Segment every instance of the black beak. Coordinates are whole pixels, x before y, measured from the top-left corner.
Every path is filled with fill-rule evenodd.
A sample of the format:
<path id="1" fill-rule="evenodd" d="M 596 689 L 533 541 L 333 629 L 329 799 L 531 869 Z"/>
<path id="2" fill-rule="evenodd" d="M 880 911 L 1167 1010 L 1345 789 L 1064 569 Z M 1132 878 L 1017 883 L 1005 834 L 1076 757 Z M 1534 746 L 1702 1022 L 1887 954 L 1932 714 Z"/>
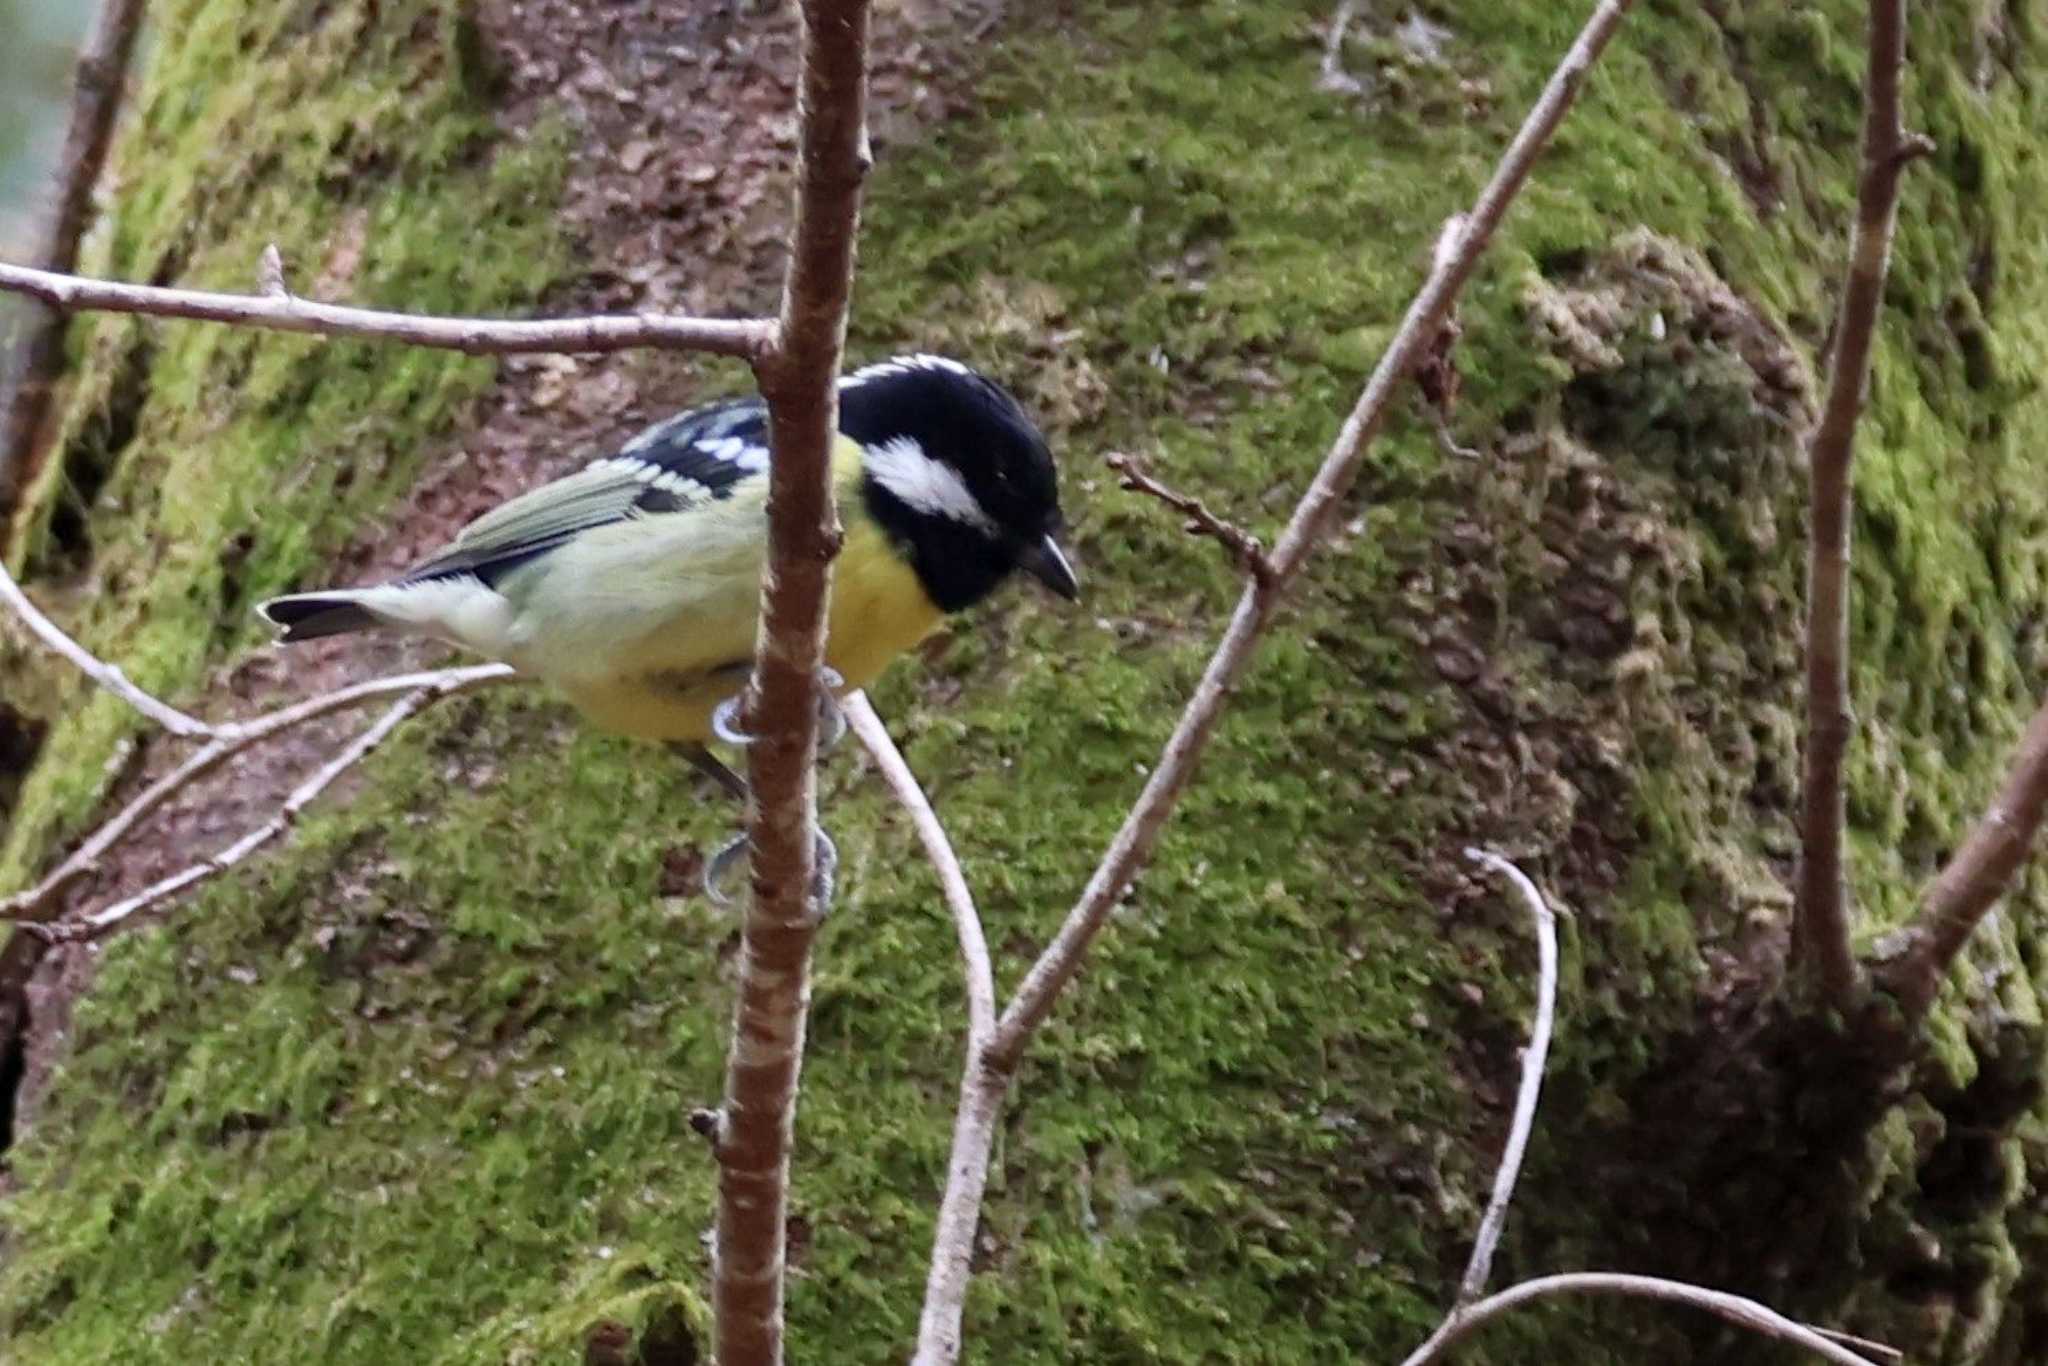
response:
<path id="1" fill-rule="evenodd" d="M 1047 534 L 1037 543 L 1024 549 L 1018 556 L 1017 565 L 1035 578 L 1060 597 L 1073 602 L 1079 598 L 1079 585 L 1073 569 L 1051 534 Z"/>

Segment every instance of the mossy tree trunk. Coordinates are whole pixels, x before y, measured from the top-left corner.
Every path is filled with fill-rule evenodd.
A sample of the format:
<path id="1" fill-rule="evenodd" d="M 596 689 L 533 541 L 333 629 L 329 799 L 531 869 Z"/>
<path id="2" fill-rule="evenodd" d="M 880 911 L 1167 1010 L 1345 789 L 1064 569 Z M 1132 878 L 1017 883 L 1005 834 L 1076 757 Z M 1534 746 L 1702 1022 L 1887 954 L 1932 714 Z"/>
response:
<path id="1" fill-rule="evenodd" d="M 1634 14 L 1465 304 L 1458 461 L 1416 420 L 1391 433 L 1090 976 L 1025 1063 L 984 1226 L 966 1331 L 980 1360 L 1196 1361 L 1226 1340 L 1270 1361 L 1390 1356 L 1419 1338 L 1447 1302 L 1500 1136 L 1529 990 L 1521 920 L 1456 857 L 1472 841 L 1509 848 L 1573 910 L 1557 1058 L 1500 1275 L 1598 1265 L 1689 1274 L 1956 1364 L 2039 1360 L 2044 1344 L 2039 872 L 1984 929 L 1923 1036 L 1894 1051 L 1788 995 L 1784 975 L 1798 775 L 1801 450 L 1852 212 L 1861 8 L 1835 0 L 1796 10 L 1653 3 Z M 730 924 L 678 891 L 692 851 L 725 835 L 719 814 L 639 748 L 573 733 L 544 697 L 504 696 L 421 726 L 281 857 L 110 947 L 16 1164 L 0 1316 L 41 1361 L 133 1356 L 142 1322 L 159 1357 L 498 1360 L 638 1332 L 648 1360 L 697 1334 L 711 1186 L 683 1113 L 716 1092 Z M 1544 0 L 1360 23 L 1338 53 L 1362 93 L 1318 89 L 1324 3 L 1077 6 L 967 53 L 918 6 L 884 7 L 878 141 L 854 348 L 956 350 L 1013 379 L 1056 431 L 1092 597 L 1081 618 L 1016 601 L 959 628 L 878 699 L 964 848 L 1008 971 L 1050 931 L 1198 668 L 1233 570 L 1095 466 L 1099 451 L 1127 449 L 1257 531 L 1307 476 L 1420 269 L 1581 16 Z M 114 275 L 240 285 L 265 241 L 361 302 L 486 312 L 556 301 L 753 308 L 775 262 L 775 71 L 787 36 L 765 12 L 622 17 L 418 3 L 184 6 L 163 16 L 95 265 Z M 2038 23 L 2025 8 L 1975 4 L 1915 14 L 1907 116 L 1939 149 L 1911 174 L 1857 477 L 1849 870 L 1869 948 L 1895 927 L 1987 794 L 2042 680 L 2048 421 L 2032 380 L 2048 360 Z M 79 325 L 70 412 L 21 551 L 31 588 L 149 684 L 194 698 L 253 643 L 247 601 L 414 540 L 454 514 L 732 380 L 632 363 L 513 370 L 363 348 L 107 321 Z M 873 784 L 844 775 L 825 806 L 846 857 L 848 902 L 825 929 L 797 1169 L 792 1351 L 808 1360 L 888 1361 L 907 1344 L 943 1159 L 962 1017 L 937 895 Z M 0 659 L 7 700 L 49 734 L 13 805 L 2 867 L 16 881 L 91 817 L 133 722 L 18 652 Z M 1659 1310 L 1537 1312 L 1481 1339 L 1468 1360 L 1754 1360 L 1754 1347 Z"/>

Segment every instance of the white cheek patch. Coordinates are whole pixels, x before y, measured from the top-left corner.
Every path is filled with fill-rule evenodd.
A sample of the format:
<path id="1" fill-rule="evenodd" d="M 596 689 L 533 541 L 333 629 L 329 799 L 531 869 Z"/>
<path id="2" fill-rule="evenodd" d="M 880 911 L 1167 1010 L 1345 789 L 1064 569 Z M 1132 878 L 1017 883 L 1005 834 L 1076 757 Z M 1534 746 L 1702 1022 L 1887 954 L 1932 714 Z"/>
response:
<path id="1" fill-rule="evenodd" d="M 986 531 L 993 535 L 1000 534 L 994 522 L 952 467 L 928 455 L 916 439 L 903 435 L 867 451 L 865 465 L 877 482 L 913 509 L 931 515 L 942 516 Z"/>

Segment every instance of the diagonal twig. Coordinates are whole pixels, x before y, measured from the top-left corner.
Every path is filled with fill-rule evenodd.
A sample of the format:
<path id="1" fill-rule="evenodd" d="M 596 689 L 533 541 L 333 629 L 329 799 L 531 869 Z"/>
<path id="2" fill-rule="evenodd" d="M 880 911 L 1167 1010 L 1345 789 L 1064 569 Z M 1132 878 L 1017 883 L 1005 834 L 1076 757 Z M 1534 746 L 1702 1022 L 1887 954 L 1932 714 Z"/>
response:
<path id="1" fill-rule="evenodd" d="M 425 690 L 435 699 L 513 676 L 513 669 L 504 664 L 487 664 L 374 679 L 327 693 L 246 720 L 216 724 L 210 728 L 211 738 L 92 832 L 57 868 L 33 887 L 0 901 L 0 920 L 47 920 L 57 899 L 71 883 L 94 872 L 105 854 L 142 820 L 178 792 L 251 745 L 314 718 L 398 693 Z"/>
<path id="2" fill-rule="evenodd" d="M 1932 1003 L 1951 962 L 2007 888 L 2027 856 L 2048 812 L 2048 702 L 2036 710 L 2019 744 L 2002 790 L 1956 851 L 1923 892 L 1920 907 L 1906 931 L 1904 952 L 1883 970 L 1908 1022 L 1919 1021 Z"/>
<path id="3" fill-rule="evenodd" d="M 1442 251 L 1273 551 L 1274 591 L 1250 584 L 1143 791 L 1054 940 L 1033 966 L 999 1021 L 992 1052 L 1001 1060 L 1015 1060 L 1147 859 L 1210 739 L 1230 692 L 1271 622 L 1279 600 L 1326 533 L 1402 381 L 1436 335 L 1437 329 L 1595 62 L 1629 8 L 1632 0 L 1602 0 L 1549 81 L 1477 200 L 1453 246 Z"/>
<path id="4" fill-rule="evenodd" d="M 1146 861 L 1194 771 L 1228 700 L 1287 589 L 1327 531 L 1402 383 L 1439 334 L 1442 321 L 1596 61 L 1630 7 L 1631 0 L 1601 0 L 1552 75 L 1470 211 L 1440 242 L 1429 273 L 1272 554 L 1273 586 L 1248 583 L 1227 628 L 1144 788 L 1062 925 L 1000 1015 L 988 1045 L 971 1058 L 949 1164 L 948 1207 L 963 1185 L 985 1182 L 1000 1105 L 1024 1049 Z M 962 1316 L 972 1250 L 969 1239 L 957 1239 L 935 1249 L 913 1366 L 949 1366 L 959 1358 Z"/>
<path id="5" fill-rule="evenodd" d="M 1146 494 L 1177 510 L 1186 518 L 1185 529 L 1191 533 L 1208 537 L 1222 544 L 1261 588 L 1270 591 L 1274 585 L 1274 570 L 1259 540 L 1235 525 L 1211 512 L 1199 498 L 1179 492 L 1152 476 L 1138 457 L 1114 451 L 1106 457 L 1106 463 L 1120 474 L 1120 486 L 1127 490 Z"/>
<path id="6" fill-rule="evenodd" d="M 1554 1021 L 1558 971 L 1556 918 L 1542 893 L 1517 865 L 1493 851 L 1468 847 L 1465 856 L 1508 879 L 1522 899 L 1534 925 L 1539 949 L 1539 980 L 1537 1006 L 1529 1043 L 1523 1053 L 1521 1078 L 1510 1131 L 1458 1294 L 1459 1305 L 1475 1302 L 1483 1292 L 1512 1199 L 1537 1110 Z"/>
<path id="7" fill-rule="evenodd" d="M 1794 924 L 1794 955 L 1836 1007 L 1848 1004 L 1861 977 L 1853 955 L 1842 855 L 1845 814 L 1844 759 L 1852 723 L 1847 676 L 1851 466 L 1893 237 L 1902 171 L 1912 158 L 1932 150 L 1931 141 L 1903 130 L 1900 89 L 1905 50 L 1904 0 L 1871 0 L 1857 215 L 1822 411 L 1808 441 L 1811 520 L 1808 548 L 1805 692 L 1807 719 L 1801 810 L 1802 847 Z"/>
<path id="8" fill-rule="evenodd" d="M 168 897 L 225 872 L 295 825 L 304 809 L 336 779 L 385 741 L 401 724 L 434 701 L 459 689 L 420 687 L 409 692 L 298 787 L 287 798 L 274 817 L 218 853 L 161 880 L 133 896 L 78 920 L 29 925 L 30 931 L 53 943 L 67 943 L 99 938 L 124 921 Z"/>
<path id="9" fill-rule="evenodd" d="M 10 609 L 38 639 L 105 689 L 172 734 L 189 738 L 208 737 L 215 733 L 211 726 L 165 703 L 131 682 L 118 667 L 98 659 L 41 612 L 22 590 L 4 564 L 0 562 L 0 604 Z"/>

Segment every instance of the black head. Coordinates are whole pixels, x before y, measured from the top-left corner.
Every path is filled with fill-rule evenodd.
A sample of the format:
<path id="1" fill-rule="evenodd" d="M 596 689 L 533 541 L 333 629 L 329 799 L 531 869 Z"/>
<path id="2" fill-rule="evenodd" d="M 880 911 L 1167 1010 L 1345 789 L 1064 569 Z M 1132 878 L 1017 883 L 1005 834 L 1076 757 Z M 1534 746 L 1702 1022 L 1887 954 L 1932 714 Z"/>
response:
<path id="1" fill-rule="evenodd" d="M 845 377 L 839 393 L 840 429 L 868 452 L 861 492 L 869 512 L 909 556 L 925 588 L 942 611 L 955 612 L 984 598 L 1012 571 L 1021 568 L 1067 599 L 1078 597 L 1078 584 L 1054 538 L 1062 525 L 1053 461 L 1045 440 L 1014 398 L 992 381 L 954 360 L 913 354 L 870 366 Z"/>

